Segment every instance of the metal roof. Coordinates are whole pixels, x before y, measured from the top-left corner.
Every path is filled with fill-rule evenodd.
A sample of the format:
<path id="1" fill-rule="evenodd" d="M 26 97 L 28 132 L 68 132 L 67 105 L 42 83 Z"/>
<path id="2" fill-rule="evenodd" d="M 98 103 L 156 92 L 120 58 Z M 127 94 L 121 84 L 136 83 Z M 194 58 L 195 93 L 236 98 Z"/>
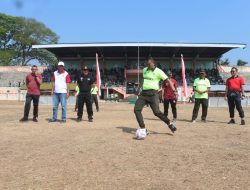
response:
<path id="1" fill-rule="evenodd" d="M 157 57 L 170 57 L 168 58 L 179 57 L 181 53 L 187 58 L 203 57 L 206 58 L 218 58 L 223 54 L 235 48 L 246 48 L 246 44 L 238 43 L 176 43 L 154 42 L 110 42 L 112 43 L 107 42 L 105 43 L 71 43 L 40 45 L 33 45 L 32 48 L 42 49 L 46 49 L 61 58 L 84 57 L 95 57 L 95 53 L 99 53 L 101 56 L 108 57 L 138 57 L 138 50 L 139 48 L 140 57 L 146 57 L 150 56 Z"/>

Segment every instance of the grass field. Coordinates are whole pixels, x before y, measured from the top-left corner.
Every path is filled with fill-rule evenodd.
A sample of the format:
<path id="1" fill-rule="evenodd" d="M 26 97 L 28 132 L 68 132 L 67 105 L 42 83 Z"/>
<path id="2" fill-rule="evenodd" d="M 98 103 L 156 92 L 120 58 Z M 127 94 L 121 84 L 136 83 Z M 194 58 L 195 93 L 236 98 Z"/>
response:
<path id="1" fill-rule="evenodd" d="M 190 124 L 192 105 L 178 105 L 177 132 L 173 135 L 167 127 L 152 114 L 150 107 L 143 110 L 146 126 L 151 134 L 144 140 L 139 141 L 133 138 L 137 125 L 133 112 L 133 105 L 125 103 L 101 103 L 99 112 L 94 112 L 94 122 L 89 124 L 85 113 L 83 122 L 76 123 L 76 112 L 73 111 L 73 107 L 68 107 L 68 118 L 65 124 L 58 123 L 48 124 L 48 120 L 52 114 L 51 106 L 40 106 L 38 123 L 29 122 L 25 123 L 18 123 L 23 113 L 23 103 L 2 101 L 0 113 L 0 189 L 59 189 L 92 189 L 96 190 L 151 189 L 158 190 L 162 189 L 191 190 L 211 190 L 222 189 L 227 190 L 236 189 L 247 190 L 250 186 L 250 135 L 249 130 L 250 116 L 250 109 L 245 109 L 247 125 L 243 127 L 238 124 L 230 125 L 226 124 L 228 120 L 228 110 L 224 108 L 210 108 L 208 114 L 208 122 L 205 124 L 198 121 L 194 124 Z"/>
<path id="2" fill-rule="evenodd" d="M 40 86 L 41 91 L 51 91 L 52 87 L 52 84 L 50 83 L 42 83 L 41 88 Z M 76 84 L 72 83 L 70 83 L 69 86 L 70 91 L 75 91 Z M 21 88 L 21 90 L 27 90 L 27 89 L 26 85 L 22 85 Z"/>

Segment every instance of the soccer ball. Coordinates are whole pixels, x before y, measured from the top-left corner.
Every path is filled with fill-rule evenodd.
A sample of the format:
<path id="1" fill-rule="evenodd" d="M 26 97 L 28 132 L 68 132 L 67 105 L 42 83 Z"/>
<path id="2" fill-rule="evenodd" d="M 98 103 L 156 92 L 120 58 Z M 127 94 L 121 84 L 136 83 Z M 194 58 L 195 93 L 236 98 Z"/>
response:
<path id="1" fill-rule="evenodd" d="M 136 139 L 141 140 L 145 139 L 146 135 L 147 137 L 147 132 L 145 128 L 141 129 L 143 128 L 140 128 L 136 130 L 136 134 L 134 135 L 136 135 Z"/>

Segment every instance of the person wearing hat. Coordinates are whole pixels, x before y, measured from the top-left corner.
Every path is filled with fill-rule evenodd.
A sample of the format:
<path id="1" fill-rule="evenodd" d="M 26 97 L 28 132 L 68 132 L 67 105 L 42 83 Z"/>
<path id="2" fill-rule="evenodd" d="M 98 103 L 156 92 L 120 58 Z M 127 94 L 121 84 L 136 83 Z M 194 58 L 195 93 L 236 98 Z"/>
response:
<path id="1" fill-rule="evenodd" d="M 143 107 L 147 104 L 149 104 L 155 116 L 156 116 L 164 122 L 166 123 L 169 128 L 173 133 L 177 130 L 173 123 L 171 123 L 169 119 L 160 111 L 159 106 L 159 96 L 158 92 L 159 88 L 159 83 L 162 79 L 165 82 L 169 82 L 170 87 L 174 90 L 175 90 L 172 83 L 168 78 L 166 74 L 160 69 L 155 66 L 155 61 L 152 57 L 147 60 L 147 65 L 148 66 L 143 69 L 143 76 L 142 91 L 141 91 L 137 100 L 134 107 L 134 112 L 138 123 L 140 128 L 139 127 L 138 131 L 144 131 L 142 132 L 148 131 L 145 129 L 145 125 L 143 120 L 142 111 Z"/>
<path id="2" fill-rule="evenodd" d="M 81 74 L 78 78 L 77 80 L 77 84 L 79 88 L 78 106 L 77 119 L 78 122 L 82 121 L 83 111 L 84 103 L 86 103 L 88 118 L 89 122 L 93 122 L 93 114 L 91 98 L 91 88 L 94 82 L 93 78 L 90 75 L 87 66 L 83 66 L 85 67 L 81 68 Z"/>
<path id="3" fill-rule="evenodd" d="M 244 114 L 244 112 L 241 103 L 241 99 L 244 99 L 245 96 L 244 91 L 244 79 L 237 74 L 238 70 L 236 67 L 232 67 L 231 72 L 231 77 L 227 79 L 226 84 L 226 89 L 225 98 L 228 102 L 230 117 L 231 118 L 228 124 L 235 124 L 234 116 L 234 112 L 235 108 L 235 106 L 237 110 L 241 119 L 241 125 L 245 125 Z"/>
<path id="4" fill-rule="evenodd" d="M 210 82 L 206 77 L 206 75 L 205 70 L 201 70 L 199 73 L 199 77 L 194 80 L 193 89 L 193 90 L 195 93 L 195 102 L 193 110 L 192 121 L 192 123 L 195 123 L 197 118 L 200 105 L 201 103 L 202 107 L 202 114 L 201 118 L 202 122 L 206 122 L 207 113 L 208 107 L 208 93 L 211 87 Z"/>
<path id="5" fill-rule="evenodd" d="M 176 80 L 173 78 L 172 73 L 173 72 L 169 71 L 167 73 L 168 78 L 169 77 L 169 81 L 168 81 L 164 82 L 162 86 L 162 94 L 164 105 L 164 115 L 167 116 L 168 116 L 168 112 L 169 104 L 171 104 L 172 113 L 173 115 L 173 123 L 176 120 L 177 116 L 176 103 L 177 105 L 177 95 L 178 97 L 177 90 L 178 84 Z M 169 84 L 169 82 L 170 81 L 172 82 L 174 89 L 174 91 Z"/>
<path id="6" fill-rule="evenodd" d="M 56 122 L 57 120 L 57 116 L 59 103 L 61 103 L 62 111 L 61 122 L 64 123 L 66 122 L 67 104 L 67 99 L 69 96 L 69 83 L 71 82 L 70 77 L 70 75 L 65 71 L 64 66 L 64 62 L 60 61 L 57 66 L 57 70 L 53 73 L 52 78 L 52 89 L 51 93 L 53 96 L 53 115 L 52 119 L 49 120 L 49 122 Z"/>

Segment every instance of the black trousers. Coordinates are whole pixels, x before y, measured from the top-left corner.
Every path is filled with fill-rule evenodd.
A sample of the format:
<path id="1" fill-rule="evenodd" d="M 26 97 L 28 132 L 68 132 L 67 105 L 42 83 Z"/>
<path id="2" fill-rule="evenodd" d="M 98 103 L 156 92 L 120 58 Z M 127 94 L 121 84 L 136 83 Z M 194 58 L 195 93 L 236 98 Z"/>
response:
<path id="1" fill-rule="evenodd" d="M 170 120 L 159 110 L 159 95 L 157 91 L 150 91 L 146 92 L 142 91 L 141 95 L 140 95 L 135 104 L 134 111 L 137 121 L 140 127 L 141 128 L 145 128 L 145 126 L 143 118 L 142 113 L 141 114 L 143 107 L 147 104 L 149 104 L 155 116 L 156 116 L 167 124 L 170 124 Z"/>
<path id="2" fill-rule="evenodd" d="M 234 118 L 234 114 L 235 108 L 235 106 L 238 112 L 239 112 L 239 116 L 242 118 L 244 118 L 244 113 L 241 103 L 241 97 L 240 93 L 236 93 L 238 94 L 235 94 L 235 96 L 231 96 L 229 95 L 227 96 L 228 100 L 228 104 L 229 108 L 230 118 Z"/>
<path id="3" fill-rule="evenodd" d="M 94 102 L 95 104 L 97 112 L 99 109 L 98 99 L 96 94 L 92 94 L 91 96 L 92 98 L 91 100 L 93 105 Z"/>
<path id="4" fill-rule="evenodd" d="M 33 101 L 33 118 L 37 118 L 38 116 L 38 111 L 39 99 L 40 95 L 38 95 L 26 94 L 26 99 L 24 109 L 24 118 L 27 119 L 28 119 L 29 114 L 31 105 L 31 101 Z"/>
<path id="5" fill-rule="evenodd" d="M 78 103 L 79 95 L 76 96 L 75 111 L 78 109 Z"/>
<path id="6" fill-rule="evenodd" d="M 171 107 L 174 120 L 175 119 L 177 118 L 177 111 L 176 107 L 177 101 L 176 99 L 164 99 L 164 115 L 168 116 L 169 103 L 170 105 L 171 103 Z"/>
<path id="7" fill-rule="evenodd" d="M 87 112 L 89 120 L 90 119 L 94 118 L 93 117 L 93 113 L 91 99 L 91 95 L 90 91 L 89 93 L 82 93 L 80 92 L 78 96 L 78 112 L 77 114 L 78 118 L 82 118 L 83 112 L 84 103 L 86 103 Z"/>
<path id="8" fill-rule="evenodd" d="M 201 118 L 202 120 L 206 120 L 208 107 L 208 99 L 195 99 L 195 102 L 193 111 L 192 120 L 195 120 L 197 118 L 200 106 L 201 103 L 202 106 L 202 114 Z"/>

